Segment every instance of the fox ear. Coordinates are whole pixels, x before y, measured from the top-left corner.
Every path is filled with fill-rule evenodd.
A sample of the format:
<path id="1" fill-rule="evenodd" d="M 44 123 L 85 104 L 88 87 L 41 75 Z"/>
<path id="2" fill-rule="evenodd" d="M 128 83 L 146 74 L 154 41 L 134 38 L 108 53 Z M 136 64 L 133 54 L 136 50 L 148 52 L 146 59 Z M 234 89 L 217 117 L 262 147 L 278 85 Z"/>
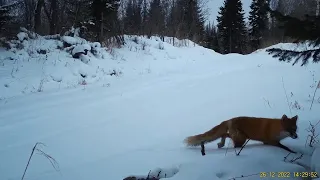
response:
<path id="1" fill-rule="evenodd" d="M 297 115 L 293 117 L 292 116 L 292 120 L 293 120 L 297 121 L 298 119 L 298 115 Z"/>
<path id="2" fill-rule="evenodd" d="M 284 114 L 281 119 L 284 120 L 288 119 L 288 117 Z"/>

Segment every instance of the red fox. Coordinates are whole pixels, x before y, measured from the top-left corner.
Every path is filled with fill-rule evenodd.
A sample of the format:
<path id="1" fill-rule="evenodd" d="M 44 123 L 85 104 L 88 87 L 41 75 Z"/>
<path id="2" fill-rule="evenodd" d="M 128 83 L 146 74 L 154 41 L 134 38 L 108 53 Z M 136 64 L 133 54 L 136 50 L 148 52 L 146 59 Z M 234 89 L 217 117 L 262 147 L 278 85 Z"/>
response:
<path id="1" fill-rule="evenodd" d="M 243 146 L 247 139 L 264 142 L 264 144 L 276 146 L 284 149 L 292 153 L 296 153 L 280 143 L 280 139 L 281 140 L 290 136 L 293 140 L 298 138 L 297 132 L 297 127 L 296 123 L 298 119 L 297 115 L 291 118 L 289 118 L 284 114 L 281 119 L 262 118 L 254 117 L 236 117 L 222 122 L 221 124 L 214 127 L 210 130 L 202 134 L 197 135 L 188 137 L 183 141 L 189 146 L 197 146 L 214 141 L 219 138 L 222 140 L 217 144 L 219 149 L 225 146 L 225 139 L 228 137 L 232 139 L 235 148 Z"/>

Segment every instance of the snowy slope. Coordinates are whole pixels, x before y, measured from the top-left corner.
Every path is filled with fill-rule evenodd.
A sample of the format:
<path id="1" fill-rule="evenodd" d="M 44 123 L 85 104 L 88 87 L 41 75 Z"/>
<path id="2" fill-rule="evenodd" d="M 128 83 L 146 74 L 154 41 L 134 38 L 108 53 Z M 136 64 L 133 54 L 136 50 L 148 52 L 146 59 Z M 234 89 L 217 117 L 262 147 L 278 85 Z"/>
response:
<path id="1" fill-rule="evenodd" d="M 234 151 L 231 147 L 217 150 L 216 142 L 206 145 L 206 156 L 201 156 L 200 148 L 186 148 L 182 142 L 185 137 L 206 131 L 222 121 L 235 116 L 258 116 L 279 118 L 284 114 L 290 116 L 299 115 L 298 126 L 299 140 L 285 139 L 282 143 L 305 155 L 296 162 L 310 166 L 313 149 L 305 146 L 309 121 L 315 124 L 319 120 L 320 96 L 318 91 L 312 110 L 309 109 L 316 81 L 320 79 L 319 64 L 314 64 L 304 67 L 279 62 L 262 50 L 244 56 L 236 54 L 221 55 L 187 41 L 187 46 L 175 47 L 168 43 L 161 43 L 158 38 L 151 39 L 126 37 L 127 43 L 122 49 L 109 49 L 102 60 L 89 55 L 91 59 L 89 65 L 73 59 L 64 51 L 52 50 L 46 55 L 33 57 L 22 55 L 16 60 L 9 60 L 13 55 L 3 49 L 0 53 L 2 65 L 0 68 L 0 90 L 2 98 L 0 104 L 0 179 L 16 180 L 21 178 L 33 146 L 37 142 L 46 143 L 46 147 L 38 146 L 45 152 L 54 157 L 59 164 L 59 172 L 55 171 L 48 160 L 39 154 L 33 156 L 24 179 L 33 180 L 103 180 L 107 179 L 116 180 L 132 175 L 146 176 L 151 169 L 155 175 L 161 170 L 160 177 L 166 177 L 173 180 L 205 180 L 220 179 L 224 180 L 245 175 L 252 175 L 245 178 L 255 180 L 259 178 L 261 172 L 265 172 L 269 176 L 263 179 L 279 179 L 270 177 L 270 172 L 291 172 L 291 179 L 302 179 L 293 177 L 293 173 L 306 171 L 302 166 L 288 162 L 301 154 L 291 155 L 284 161 L 287 152 L 281 149 L 250 141 L 239 156 L 235 156 Z M 61 77 L 61 82 L 48 78 L 41 92 L 24 90 L 25 86 L 37 88 L 42 77 Z M 79 73 L 88 75 L 85 79 L 87 85 L 79 84 L 83 80 Z M 111 76 L 107 73 L 113 70 L 120 72 L 119 76 Z M 288 103 L 284 91 L 283 84 L 288 97 Z M 43 43 L 53 44 L 44 40 Z"/>

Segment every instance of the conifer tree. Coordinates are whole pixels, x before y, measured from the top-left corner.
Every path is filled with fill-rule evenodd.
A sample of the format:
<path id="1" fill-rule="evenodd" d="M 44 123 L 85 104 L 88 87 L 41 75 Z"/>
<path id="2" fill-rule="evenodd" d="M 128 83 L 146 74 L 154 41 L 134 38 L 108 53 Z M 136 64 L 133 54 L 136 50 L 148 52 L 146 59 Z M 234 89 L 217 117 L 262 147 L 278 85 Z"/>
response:
<path id="1" fill-rule="evenodd" d="M 9 9 L 8 7 L 3 5 L 4 6 L 0 6 L 0 28 L 1 30 L 2 26 L 6 24 L 10 19 L 11 18 L 9 14 Z"/>
<path id="2" fill-rule="evenodd" d="M 1 28 L 6 24 L 9 23 L 10 19 L 11 21 L 13 17 L 11 13 L 10 15 L 10 11 L 18 5 L 18 2 L 8 3 L 6 3 L 2 1 L 0 1 L 0 30 L 1 32 Z"/>
<path id="3" fill-rule="evenodd" d="M 119 44 L 123 44 L 123 39 L 119 35 L 123 32 L 120 32 L 120 25 L 118 17 L 118 9 L 120 4 L 120 0 L 93 0 L 91 10 L 93 19 L 95 26 L 95 31 L 97 40 L 101 42 L 106 38 L 112 37 L 116 37 L 118 45 Z"/>
<path id="4" fill-rule="evenodd" d="M 245 25 L 244 18 L 244 13 L 242 9 L 242 5 L 241 0 L 225 0 L 224 4 L 221 8 L 220 6 L 219 16 L 217 17 L 218 25 L 217 25 L 219 33 L 219 38 L 221 42 L 221 49 L 223 54 L 232 53 L 238 53 L 242 54 L 246 52 L 246 48 L 247 32 Z"/>
<path id="5" fill-rule="evenodd" d="M 293 65 L 294 65 L 301 60 L 302 62 L 301 66 L 306 65 L 311 58 L 314 63 L 320 62 L 320 47 L 319 49 L 320 41 L 320 16 L 316 15 L 311 16 L 306 14 L 304 21 L 294 17 L 284 15 L 279 12 L 268 9 L 282 24 L 280 27 L 284 29 L 284 35 L 289 37 L 294 38 L 296 43 L 308 43 L 309 45 L 313 45 L 314 48 L 312 48 L 309 50 L 301 50 L 303 51 L 295 50 L 289 50 L 278 48 L 271 48 L 266 51 L 270 53 L 268 54 L 273 54 L 273 57 L 279 58 L 280 61 L 290 62 L 294 59 Z"/>
<path id="6" fill-rule="evenodd" d="M 165 14 L 163 9 L 162 6 L 161 0 L 152 0 L 150 4 L 150 8 L 148 12 L 148 19 L 149 23 L 147 24 L 149 25 L 148 28 L 149 32 L 147 33 L 149 37 L 152 35 L 164 36 L 165 26 Z"/>
<path id="7" fill-rule="evenodd" d="M 250 43 L 251 47 L 255 50 L 259 48 L 264 35 L 264 31 L 265 33 L 267 28 L 267 24 L 268 16 L 267 18 L 268 13 L 267 8 L 267 4 L 266 0 L 252 0 L 252 2 L 250 6 L 251 9 L 249 13 L 249 24 L 250 26 L 249 31 L 249 35 Z"/>
<path id="8" fill-rule="evenodd" d="M 146 31 L 147 31 L 146 25 L 148 22 L 148 13 L 147 0 L 143 0 L 142 13 L 142 22 L 141 27 L 142 25 L 142 34 L 145 35 L 146 35 Z"/>

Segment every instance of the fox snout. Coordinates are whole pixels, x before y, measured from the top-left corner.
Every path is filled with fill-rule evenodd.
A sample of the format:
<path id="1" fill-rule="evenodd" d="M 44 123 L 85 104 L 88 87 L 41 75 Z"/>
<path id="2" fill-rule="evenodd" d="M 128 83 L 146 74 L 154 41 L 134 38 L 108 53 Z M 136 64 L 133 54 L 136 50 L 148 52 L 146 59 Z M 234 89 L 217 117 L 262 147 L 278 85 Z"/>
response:
<path id="1" fill-rule="evenodd" d="M 292 133 L 290 133 L 290 137 L 293 139 L 297 139 L 298 137 L 298 135 L 294 132 Z"/>

